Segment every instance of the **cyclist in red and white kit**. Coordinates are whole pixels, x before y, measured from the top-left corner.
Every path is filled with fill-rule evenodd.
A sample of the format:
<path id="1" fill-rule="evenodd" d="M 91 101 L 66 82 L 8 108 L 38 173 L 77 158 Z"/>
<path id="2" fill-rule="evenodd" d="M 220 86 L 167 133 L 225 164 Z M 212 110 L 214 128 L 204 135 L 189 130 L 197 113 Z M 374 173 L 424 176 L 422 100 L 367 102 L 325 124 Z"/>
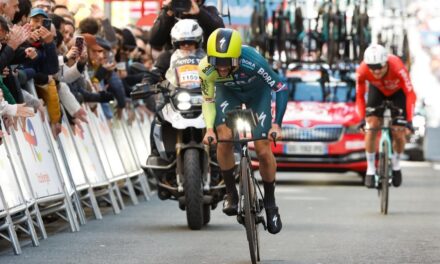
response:
<path id="1" fill-rule="evenodd" d="M 405 136 L 413 131 L 412 121 L 416 96 L 407 69 L 399 57 L 389 54 L 383 46 L 376 44 L 368 46 L 364 54 L 364 59 L 356 73 L 357 82 L 356 91 L 356 104 L 358 113 L 361 118 L 365 118 L 366 126 L 365 134 L 366 156 L 368 165 L 365 180 L 365 185 L 369 188 L 375 187 L 374 176 L 376 173 L 375 163 L 376 141 L 378 130 L 381 126 L 381 120 L 383 115 L 383 111 L 368 112 L 366 117 L 366 109 L 370 107 L 376 107 L 381 105 L 383 100 L 388 100 L 393 102 L 394 106 L 401 108 L 403 112 L 402 116 L 394 117 L 392 127 L 396 128 L 404 126 L 407 129 L 392 129 L 393 148 L 394 152 L 392 159 L 393 186 L 397 187 L 401 185 L 402 179 L 402 175 L 400 165 L 400 161 L 406 141 Z M 367 82 L 368 86 L 367 103 L 365 100 L 365 94 L 367 90 Z"/>

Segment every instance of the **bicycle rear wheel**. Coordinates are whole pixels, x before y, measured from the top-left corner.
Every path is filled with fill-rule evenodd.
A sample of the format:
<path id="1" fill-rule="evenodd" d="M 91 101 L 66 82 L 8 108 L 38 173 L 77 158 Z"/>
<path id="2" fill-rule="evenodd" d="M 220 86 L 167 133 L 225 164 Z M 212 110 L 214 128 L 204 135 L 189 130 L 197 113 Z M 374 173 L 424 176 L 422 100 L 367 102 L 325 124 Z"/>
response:
<path id="1" fill-rule="evenodd" d="M 388 211 L 389 197 L 389 181 L 390 167 L 390 163 L 389 150 L 390 146 L 388 142 L 384 142 L 383 144 L 383 148 L 382 153 L 380 153 L 379 167 L 380 183 L 380 193 L 381 213 L 385 215 L 386 215 Z"/>
<path id="2" fill-rule="evenodd" d="M 251 260 L 253 264 L 257 263 L 259 260 L 259 242 L 258 229 L 256 223 L 256 211 L 257 197 L 254 182 L 252 181 L 249 163 L 246 157 L 243 157 L 241 161 L 241 168 L 240 168 L 243 191 L 244 200 L 243 202 L 246 233 L 250 252 Z"/>

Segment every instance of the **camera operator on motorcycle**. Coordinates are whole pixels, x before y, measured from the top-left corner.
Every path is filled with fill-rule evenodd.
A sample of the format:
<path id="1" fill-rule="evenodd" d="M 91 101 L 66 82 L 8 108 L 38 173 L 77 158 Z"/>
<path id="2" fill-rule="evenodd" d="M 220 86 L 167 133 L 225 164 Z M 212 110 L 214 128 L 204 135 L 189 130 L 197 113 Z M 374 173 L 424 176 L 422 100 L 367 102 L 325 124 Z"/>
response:
<path id="1" fill-rule="evenodd" d="M 205 52 L 201 47 L 203 39 L 203 31 L 196 21 L 191 19 L 182 19 L 174 25 L 171 31 L 171 37 L 173 45 L 175 49 L 171 52 L 172 55 L 169 59 L 168 66 L 162 67 L 155 65 L 152 70 L 150 75 L 144 79 L 146 86 L 140 86 L 132 93 L 141 92 L 145 89 L 149 89 L 148 85 L 157 83 L 166 79 L 168 81 L 175 87 L 179 86 L 179 80 L 176 79 L 176 61 L 188 57 L 195 57 L 196 61 L 196 65 L 206 54 Z M 151 155 L 159 155 L 153 138 L 153 133 L 151 133 Z M 151 131 L 154 131 L 155 124 L 155 120 L 152 121 Z M 160 106 L 156 107 L 156 111 L 159 110 Z"/>
<path id="2" fill-rule="evenodd" d="M 288 92 L 286 84 L 282 83 L 279 77 L 271 68 L 265 59 L 253 48 L 242 44 L 240 33 L 234 30 L 221 28 L 214 31 L 210 36 L 207 44 L 207 56 L 199 63 L 199 75 L 201 79 L 204 102 L 202 106 L 207 129 L 203 143 L 208 144 L 211 138 L 214 145 L 217 141 L 217 137 L 222 140 L 232 140 L 232 133 L 225 123 L 226 111 L 234 109 L 244 103 L 258 115 L 258 125 L 253 133 L 253 137 L 267 137 L 268 140 L 255 141 L 255 148 L 260 164 L 259 170 L 263 180 L 264 188 L 264 204 L 266 212 L 268 231 L 273 234 L 277 233 L 283 228 L 274 195 L 275 185 L 276 161 L 270 147 L 271 133 L 276 132 L 276 140 L 281 140 L 281 125 L 288 99 Z M 238 195 L 235 183 L 234 169 L 235 163 L 232 143 L 220 143 L 217 147 L 217 158 L 226 187 L 226 193 L 222 211 L 228 215 L 236 215 L 238 210 Z M 271 91 L 276 92 L 276 115 L 273 124 L 271 112 Z"/>
<path id="3" fill-rule="evenodd" d="M 369 188 L 374 188 L 375 184 L 374 180 L 376 172 L 375 161 L 378 129 L 380 129 L 383 112 L 377 110 L 371 113 L 366 113 L 366 109 L 376 107 L 381 105 L 384 100 L 391 100 L 395 106 L 403 110 L 402 116 L 393 117 L 392 131 L 393 147 L 394 151 L 392 159 L 392 184 L 396 187 L 400 187 L 402 180 L 402 175 L 400 165 L 400 161 L 406 141 L 405 135 L 413 131 L 412 121 L 416 96 L 407 70 L 400 58 L 394 55 L 389 55 L 384 47 L 377 44 L 372 44 L 365 51 L 363 61 L 357 70 L 356 74 L 357 78 L 356 97 L 356 102 L 357 110 L 361 118 L 366 118 L 360 126 L 364 126 L 366 121 L 365 139 L 367 166 L 367 170 L 365 178 L 365 186 Z M 367 90 L 367 81 L 368 83 L 368 89 L 367 102 L 365 102 L 365 93 Z M 399 128 L 406 127 L 406 129 L 397 129 Z"/>

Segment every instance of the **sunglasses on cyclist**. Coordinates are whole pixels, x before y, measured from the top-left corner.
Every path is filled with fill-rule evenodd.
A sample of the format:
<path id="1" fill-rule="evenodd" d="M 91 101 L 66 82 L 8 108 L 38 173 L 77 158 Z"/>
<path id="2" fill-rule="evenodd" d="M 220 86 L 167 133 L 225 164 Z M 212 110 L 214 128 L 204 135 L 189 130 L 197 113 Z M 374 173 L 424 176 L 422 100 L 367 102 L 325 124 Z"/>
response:
<path id="1" fill-rule="evenodd" d="M 177 43 L 179 46 L 185 46 L 196 45 L 198 44 L 194 41 L 181 41 Z"/>
<path id="2" fill-rule="evenodd" d="M 368 68 L 371 70 L 378 70 L 382 69 L 385 65 L 386 64 L 382 64 L 378 63 L 380 64 L 367 64 Z"/>

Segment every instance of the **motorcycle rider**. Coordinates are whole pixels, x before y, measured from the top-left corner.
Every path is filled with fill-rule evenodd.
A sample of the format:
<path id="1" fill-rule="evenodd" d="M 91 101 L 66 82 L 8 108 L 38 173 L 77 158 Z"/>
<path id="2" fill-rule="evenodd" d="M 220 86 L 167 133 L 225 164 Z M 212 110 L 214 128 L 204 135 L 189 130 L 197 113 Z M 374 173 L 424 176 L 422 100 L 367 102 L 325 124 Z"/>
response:
<path id="1" fill-rule="evenodd" d="M 179 59 L 187 57 L 195 57 L 198 63 L 206 54 L 202 48 L 203 34 L 203 30 L 195 20 L 189 19 L 182 19 L 175 24 L 171 31 L 171 37 L 173 45 L 175 49 L 168 63 L 169 67 L 157 67 L 157 65 L 153 68 L 150 75 L 146 79 L 146 84 L 154 84 L 167 79 L 172 85 L 176 87 L 181 85 L 176 77 L 176 70 L 178 71 L 176 63 Z M 150 134 L 151 150 L 151 155 L 159 156 L 159 155 L 154 142 L 153 133 Z M 132 94 L 144 91 L 144 87 L 140 86 L 138 90 L 137 88 Z M 154 131 L 155 124 L 156 120 L 154 118 L 151 127 L 151 131 Z M 197 75 L 197 82 L 199 79 Z M 159 106 L 155 108 L 158 110 Z M 195 71 L 196 75 L 197 71 Z"/>
<path id="2" fill-rule="evenodd" d="M 244 103 L 258 115 L 258 125 L 253 133 L 253 137 L 266 137 L 271 140 L 270 135 L 275 131 L 277 140 L 281 139 L 281 125 L 288 99 L 288 93 L 287 86 L 281 81 L 279 76 L 273 71 L 265 59 L 253 48 L 242 44 L 240 33 L 234 30 L 221 28 L 213 32 L 208 39 L 207 56 L 199 63 L 199 73 L 202 83 L 202 89 L 204 100 L 202 107 L 207 129 L 203 142 L 208 145 L 209 137 L 213 139 L 212 144 L 216 143 L 218 138 L 224 140 L 232 139 L 232 133 L 225 123 L 225 114 L 228 110 L 232 110 Z M 263 179 L 264 189 L 264 204 L 267 217 L 267 225 L 269 233 L 276 234 L 281 230 L 282 224 L 274 196 L 275 184 L 276 162 L 271 149 L 269 140 L 255 141 L 255 147 L 260 164 L 260 173 Z M 222 143 L 217 146 L 217 157 L 226 187 L 226 193 L 222 211 L 228 215 L 236 215 L 238 211 L 238 193 L 235 185 L 233 143 Z M 275 122 L 272 122 L 271 105 L 271 91 L 276 91 L 276 111 Z"/>

